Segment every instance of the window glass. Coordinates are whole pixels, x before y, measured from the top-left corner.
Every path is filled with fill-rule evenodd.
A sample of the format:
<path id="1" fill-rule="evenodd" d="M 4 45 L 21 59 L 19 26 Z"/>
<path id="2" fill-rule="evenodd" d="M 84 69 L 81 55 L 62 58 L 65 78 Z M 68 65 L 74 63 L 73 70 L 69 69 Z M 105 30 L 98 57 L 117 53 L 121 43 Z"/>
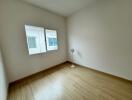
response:
<path id="1" fill-rule="evenodd" d="M 28 42 L 29 48 L 36 48 L 37 47 L 36 44 L 36 38 L 34 37 L 28 37 Z"/>
<path id="2" fill-rule="evenodd" d="M 58 49 L 57 36 L 57 31 L 56 30 L 52 30 L 46 29 L 46 40 L 47 48 L 48 52 L 50 50 L 57 50 Z"/>

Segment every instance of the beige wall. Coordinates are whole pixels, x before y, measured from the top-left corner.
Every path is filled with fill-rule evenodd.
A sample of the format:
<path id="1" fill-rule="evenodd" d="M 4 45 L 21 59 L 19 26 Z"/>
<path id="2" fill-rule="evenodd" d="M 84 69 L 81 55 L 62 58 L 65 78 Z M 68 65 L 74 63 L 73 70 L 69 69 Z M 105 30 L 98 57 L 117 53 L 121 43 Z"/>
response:
<path id="1" fill-rule="evenodd" d="M 98 70 L 108 73 L 131 80 L 132 80 L 132 1 L 130 0 L 95 0 L 98 2 L 96 2 L 90 6 L 69 17 L 67 22 L 68 26 L 68 34 L 69 56 L 69 60 L 71 59 L 70 54 L 70 49 L 75 47 L 76 51 L 74 55 L 74 62 Z"/>
<path id="2" fill-rule="evenodd" d="M 4 66 L 1 52 L 1 48 L 0 50 L 0 100 L 7 100 L 8 84 L 8 83 L 5 70 L 5 66 Z"/>
<path id="3" fill-rule="evenodd" d="M 2 40 L 1 38 L 2 43 L 2 47 L 4 58 L 6 64 L 8 76 L 9 76 L 9 81 L 11 82 L 20 79 L 24 77 L 32 74 L 58 64 L 66 61 L 67 60 L 66 55 L 66 37 L 65 35 L 66 31 L 65 26 L 66 28 L 65 22 L 65 18 L 61 16 L 57 15 L 54 14 L 36 7 L 27 4 L 23 2 L 19 2 L 18 0 L 2 0 L 2 11 L 0 15 L 1 15 L 2 20 L 1 24 L 2 34 L 1 32 Z M 40 26 L 49 28 L 53 29 L 57 29 L 58 33 L 59 45 L 59 50 L 51 52 L 41 54 L 33 55 L 29 56 L 27 47 L 25 34 L 24 25 L 26 24 Z"/>

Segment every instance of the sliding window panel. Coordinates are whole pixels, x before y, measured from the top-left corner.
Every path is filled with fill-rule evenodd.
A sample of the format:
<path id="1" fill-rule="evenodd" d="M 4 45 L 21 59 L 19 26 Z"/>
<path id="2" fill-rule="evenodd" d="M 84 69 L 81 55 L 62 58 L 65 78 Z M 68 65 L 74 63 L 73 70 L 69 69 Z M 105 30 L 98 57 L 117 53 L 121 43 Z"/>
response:
<path id="1" fill-rule="evenodd" d="M 46 34 L 46 41 L 47 49 L 48 51 L 53 50 L 57 50 L 58 48 L 57 34 L 57 31 L 55 30 L 51 30 L 47 29 L 45 30 Z"/>
<path id="2" fill-rule="evenodd" d="M 33 26 L 25 25 L 26 35 L 27 39 L 27 43 L 28 47 L 29 55 L 36 54 L 44 52 L 46 52 L 45 40 L 44 33 L 44 28 L 43 27 L 39 27 Z"/>

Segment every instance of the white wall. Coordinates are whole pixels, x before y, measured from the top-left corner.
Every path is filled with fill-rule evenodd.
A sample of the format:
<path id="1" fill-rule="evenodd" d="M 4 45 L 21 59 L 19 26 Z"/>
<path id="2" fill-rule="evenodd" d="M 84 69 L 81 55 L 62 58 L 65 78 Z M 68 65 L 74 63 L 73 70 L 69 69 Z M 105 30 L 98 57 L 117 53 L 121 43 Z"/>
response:
<path id="1" fill-rule="evenodd" d="M 69 17 L 68 20 L 67 24 L 68 30 L 68 36 L 69 42 L 68 40 L 69 50 L 69 60 L 71 59 L 70 55 L 70 51 L 71 47 L 76 49 L 76 53 L 74 55 L 74 62 L 88 67 L 108 73 L 130 80 L 132 80 L 132 0 L 96 0 L 96 2 L 92 4 L 88 7 Z"/>
<path id="2" fill-rule="evenodd" d="M 60 16 L 33 6 L 17 0 L 2 0 L 1 7 L 2 12 L 0 14 L 2 19 L 1 24 L 1 26 L 0 26 L 2 30 L 1 37 L 2 35 L 2 50 L 4 51 L 3 54 L 5 59 L 5 63 L 7 68 L 7 72 L 9 77 L 9 81 L 11 82 L 22 78 L 24 77 L 40 71 L 50 67 L 66 61 L 67 60 L 66 55 L 66 37 L 65 35 L 66 31 L 65 26 L 66 28 L 66 21 L 64 17 Z M 26 42 L 26 37 L 24 27 L 25 24 L 40 26 L 44 26 L 48 28 L 55 29 L 59 30 L 58 31 L 59 46 L 59 50 L 42 54 L 40 54 L 29 56 Z"/>
<path id="3" fill-rule="evenodd" d="M 1 48 L 0 50 L 0 100 L 7 100 L 8 84 L 8 83 L 5 70 L 5 66 L 4 66 L 1 52 Z"/>

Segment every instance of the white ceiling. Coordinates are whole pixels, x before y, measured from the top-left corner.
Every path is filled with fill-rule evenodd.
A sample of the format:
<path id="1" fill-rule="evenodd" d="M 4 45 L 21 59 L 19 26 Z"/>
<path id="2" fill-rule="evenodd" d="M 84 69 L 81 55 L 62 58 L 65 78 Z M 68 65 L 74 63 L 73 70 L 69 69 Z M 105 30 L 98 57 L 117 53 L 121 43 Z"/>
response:
<path id="1" fill-rule="evenodd" d="M 74 13 L 75 12 L 76 12 L 84 7 L 85 7 L 89 4 L 93 2 L 95 0 L 22 0 L 24 1 L 34 5 L 48 10 L 61 15 L 64 16 L 68 16 Z"/>

